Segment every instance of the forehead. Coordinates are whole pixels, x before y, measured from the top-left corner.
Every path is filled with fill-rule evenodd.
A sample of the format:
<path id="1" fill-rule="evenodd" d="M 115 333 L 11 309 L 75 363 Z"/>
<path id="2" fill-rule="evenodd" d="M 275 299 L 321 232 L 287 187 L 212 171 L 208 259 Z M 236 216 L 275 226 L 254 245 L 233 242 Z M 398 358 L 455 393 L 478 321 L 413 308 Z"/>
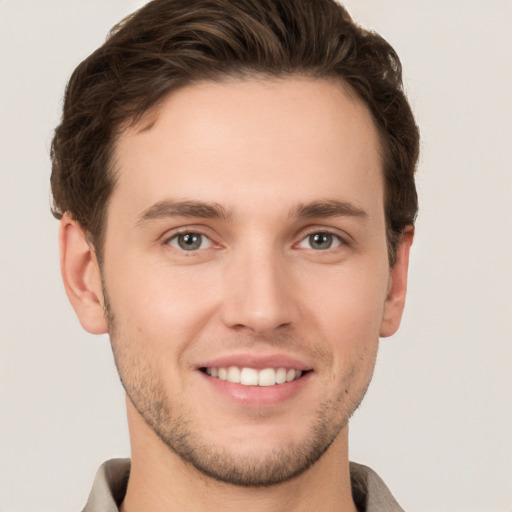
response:
<path id="1" fill-rule="evenodd" d="M 270 201 L 276 201 L 288 209 L 298 203 L 323 198 L 372 203 L 376 209 L 381 209 L 383 192 L 379 137 L 370 112 L 348 87 L 338 81 L 295 77 L 283 79 L 250 79 L 199 83 L 174 91 L 149 117 L 122 133 L 116 145 L 114 158 L 117 181 L 111 202 L 112 208 L 120 207 L 135 213 L 169 197 L 221 203 L 231 210 L 250 204 L 271 207 Z"/>

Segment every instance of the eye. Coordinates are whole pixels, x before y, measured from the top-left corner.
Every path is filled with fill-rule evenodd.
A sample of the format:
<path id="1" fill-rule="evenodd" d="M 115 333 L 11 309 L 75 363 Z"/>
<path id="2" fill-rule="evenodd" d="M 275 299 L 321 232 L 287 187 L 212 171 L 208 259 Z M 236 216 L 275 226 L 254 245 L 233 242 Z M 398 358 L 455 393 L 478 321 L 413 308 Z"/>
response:
<path id="1" fill-rule="evenodd" d="M 310 234 L 300 241 L 299 246 L 300 248 L 311 249 L 320 251 L 325 250 L 331 249 L 339 246 L 343 243 L 340 237 L 334 234 L 327 232 L 316 232 Z"/>
<path id="2" fill-rule="evenodd" d="M 184 233 L 179 233 L 170 238 L 167 242 L 170 246 L 180 250 L 189 251 L 194 251 L 211 247 L 212 241 L 208 237 L 204 235 L 199 233 L 189 232 L 182 232 Z"/>

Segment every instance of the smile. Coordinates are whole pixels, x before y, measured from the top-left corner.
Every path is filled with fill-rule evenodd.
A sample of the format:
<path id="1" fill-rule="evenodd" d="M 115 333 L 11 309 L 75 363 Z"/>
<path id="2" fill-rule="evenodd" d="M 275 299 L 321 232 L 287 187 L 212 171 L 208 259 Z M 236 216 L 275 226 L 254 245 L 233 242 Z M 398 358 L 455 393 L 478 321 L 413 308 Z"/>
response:
<path id="1" fill-rule="evenodd" d="M 259 386 L 264 387 L 273 386 L 290 382 L 299 379 L 305 372 L 297 369 L 280 367 L 281 368 L 267 368 L 259 370 L 254 368 L 246 367 L 231 366 L 227 367 L 211 367 L 203 368 L 202 371 L 211 377 L 230 382 L 247 386 Z"/>

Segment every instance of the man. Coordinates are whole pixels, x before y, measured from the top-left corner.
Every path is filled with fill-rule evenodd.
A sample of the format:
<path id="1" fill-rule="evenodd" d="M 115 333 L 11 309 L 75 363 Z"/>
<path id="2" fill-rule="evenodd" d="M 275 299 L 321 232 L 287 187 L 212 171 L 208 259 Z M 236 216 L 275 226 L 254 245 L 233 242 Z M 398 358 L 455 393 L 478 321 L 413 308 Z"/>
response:
<path id="1" fill-rule="evenodd" d="M 60 220 L 61 267 L 66 291 L 83 327 L 92 334 L 109 333 L 117 368 L 126 392 L 132 459 L 107 462 L 99 471 L 85 510 L 130 512 L 170 510 L 390 511 L 402 510 L 378 476 L 368 468 L 348 463 L 348 419 L 361 402 L 371 378 L 380 337 L 390 336 L 398 329 L 405 300 L 408 260 L 417 209 L 414 173 L 418 155 L 418 132 L 402 88 L 399 58 L 383 39 L 356 26 L 343 8 L 331 0 L 154 0 L 116 27 L 104 45 L 77 67 L 67 88 L 62 119 L 52 144 L 54 213 Z"/>

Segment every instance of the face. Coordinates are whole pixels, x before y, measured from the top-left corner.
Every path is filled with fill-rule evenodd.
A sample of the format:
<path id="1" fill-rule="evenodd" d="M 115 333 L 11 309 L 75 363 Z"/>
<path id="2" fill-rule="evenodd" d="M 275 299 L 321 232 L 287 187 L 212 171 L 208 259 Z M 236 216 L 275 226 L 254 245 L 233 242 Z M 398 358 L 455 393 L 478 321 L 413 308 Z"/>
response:
<path id="1" fill-rule="evenodd" d="M 299 79 L 253 80 L 195 84 L 171 94 L 148 125 L 134 127 L 120 136 L 114 157 L 118 180 L 108 208 L 102 275 L 110 322 L 109 328 L 116 362 L 132 408 L 172 451 L 210 477 L 241 485 L 267 485 L 290 479 L 315 463 L 344 429 L 349 417 L 359 404 L 371 379 L 380 334 L 387 335 L 396 328 L 402 308 L 392 305 L 393 276 L 389 268 L 386 244 L 382 174 L 378 136 L 368 110 L 338 82 Z"/>

